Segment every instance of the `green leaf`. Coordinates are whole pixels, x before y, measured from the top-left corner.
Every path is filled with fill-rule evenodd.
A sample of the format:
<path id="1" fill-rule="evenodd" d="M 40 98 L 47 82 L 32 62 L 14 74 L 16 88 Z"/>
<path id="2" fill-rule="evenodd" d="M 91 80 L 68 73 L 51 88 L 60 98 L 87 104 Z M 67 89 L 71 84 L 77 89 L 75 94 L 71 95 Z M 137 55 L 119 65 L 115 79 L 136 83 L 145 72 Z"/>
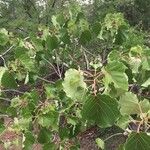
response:
<path id="1" fill-rule="evenodd" d="M 20 119 L 16 118 L 14 119 L 14 123 L 13 128 L 19 131 L 27 131 L 29 128 L 30 124 L 32 120 L 31 116 L 29 119 L 29 117 L 27 118 L 18 118 Z"/>
<path id="2" fill-rule="evenodd" d="M 46 128 L 42 128 L 39 133 L 38 138 L 38 142 L 42 144 L 50 142 L 51 136 L 52 138 L 52 133 L 47 129 Z"/>
<path id="3" fill-rule="evenodd" d="M 54 111 L 50 111 L 49 113 L 40 115 L 38 118 L 38 122 L 42 127 L 46 127 L 47 128 L 51 127 L 54 129 L 52 130 L 57 130 L 58 128 L 58 113 Z"/>
<path id="4" fill-rule="evenodd" d="M 67 31 L 64 30 L 62 34 L 61 40 L 66 44 L 70 44 L 71 43 L 70 38 L 70 37 Z"/>
<path id="5" fill-rule="evenodd" d="M 124 25 L 123 25 L 121 26 L 120 26 L 117 33 L 115 37 L 115 44 L 119 45 L 123 45 L 125 40 L 126 42 L 128 38 L 128 27 Z"/>
<path id="6" fill-rule="evenodd" d="M 86 31 L 83 31 L 81 35 L 79 40 L 82 45 L 83 43 L 83 45 L 89 42 L 90 41 L 92 37 L 91 36 L 91 32 L 88 30 L 84 30 Z"/>
<path id="7" fill-rule="evenodd" d="M 128 126 L 128 125 L 131 121 L 130 120 L 130 116 L 126 115 L 125 116 L 121 116 L 118 120 L 116 124 L 117 126 L 125 130 Z"/>
<path id="8" fill-rule="evenodd" d="M 4 132 L 3 131 L 7 128 L 4 126 L 4 121 L 3 123 L 0 119 L 0 134 Z"/>
<path id="9" fill-rule="evenodd" d="M 150 70 L 150 49 L 148 48 L 147 47 L 144 51 L 144 56 L 142 58 L 142 69 L 145 70 Z"/>
<path id="10" fill-rule="evenodd" d="M 56 36 L 48 36 L 46 40 L 47 47 L 49 51 L 51 51 L 57 48 L 58 46 L 58 40 Z"/>
<path id="11" fill-rule="evenodd" d="M 108 62 L 115 61 L 113 60 L 118 61 L 120 59 L 120 55 L 118 51 L 116 50 L 111 51 L 108 55 Z"/>
<path id="12" fill-rule="evenodd" d="M 101 29 L 101 24 L 98 22 L 97 22 L 93 24 L 92 29 L 92 31 L 97 37 Z"/>
<path id="13" fill-rule="evenodd" d="M 138 55 L 136 54 L 140 55 L 144 52 L 143 51 L 142 47 L 138 45 L 139 46 L 132 47 L 130 50 L 131 55 Z"/>
<path id="14" fill-rule="evenodd" d="M 29 93 L 29 97 L 30 97 L 32 102 L 34 102 L 34 104 L 38 104 L 40 96 L 39 95 L 38 91 L 34 90 L 33 90 Z"/>
<path id="15" fill-rule="evenodd" d="M 139 102 L 139 104 L 143 113 L 147 113 L 150 109 L 150 103 L 148 99 L 144 99 L 144 100 Z"/>
<path id="16" fill-rule="evenodd" d="M 3 76 L 7 69 L 8 68 L 2 67 L 0 67 L 0 84 L 1 86 L 1 81 Z"/>
<path id="17" fill-rule="evenodd" d="M 128 114 L 126 115 L 135 114 L 139 112 L 138 100 L 136 95 L 130 92 L 126 92 L 125 94 L 121 96 L 119 101 L 120 107 L 120 111 L 122 115 Z"/>
<path id="18" fill-rule="evenodd" d="M 65 74 L 65 78 L 62 84 L 63 85 L 63 89 L 68 97 L 72 98 L 74 100 L 81 100 L 83 97 L 85 93 L 86 87 L 86 83 L 84 81 L 83 73 L 80 71 L 78 71 L 74 69 L 71 69 L 67 70 Z"/>
<path id="19" fill-rule="evenodd" d="M 52 99 L 55 98 L 56 94 L 56 89 L 53 85 L 49 84 L 47 85 L 45 85 L 46 94 L 48 99 Z"/>
<path id="20" fill-rule="evenodd" d="M 18 57 L 18 60 L 20 56 L 26 54 L 28 51 L 28 49 L 24 47 L 19 47 L 19 46 L 15 48 L 14 53 L 16 60 Z"/>
<path id="21" fill-rule="evenodd" d="M 105 68 L 104 70 L 103 68 L 103 72 L 105 76 L 104 79 L 104 83 L 107 88 L 110 83 L 114 83 L 114 86 L 117 88 L 119 88 L 127 91 L 128 89 L 128 78 L 126 74 L 125 75 L 125 70 L 126 68 L 123 63 L 115 61 L 111 61 L 113 62 L 109 62 Z"/>
<path id="22" fill-rule="evenodd" d="M 63 13 L 59 14 L 55 17 L 57 17 L 56 20 L 59 24 L 61 26 L 63 26 L 64 25 L 66 20 L 65 19 Z"/>
<path id="23" fill-rule="evenodd" d="M 67 124 L 65 127 L 59 127 L 59 137 L 63 140 L 68 138 L 69 136 L 69 131 L 70 131 L 68 127 L 67 128 Z"/>
<path id="24" fill-rule="evenodd" d="M 1 81 L 3 86 L 3 87 L 8 88 L 12 89 L 10 88 L 16 88 L 17 86 L 17 84 L 14 78 L 9 72 L 5 72 L 3 76 Z"/>
<path id="25" fill-rule="evenodd" d="M 2 46 L 6 45 L 9 40 L 8 33 L 9 32 L 5 29 L 0 29 L 0 45 Z"/>
<path id="26" fill-rule="evenodd" d="M 37 70 L 35 66 L 34 60 L 27 55 L 28 54 L 24 54 L 20 56 L 19 55 L 19 59 L 21 62 L 23 66 L 24 64 L 24 66 L 27 70 L 31 72 L 35 72 Z"/>
<path id="27" fill-rule="evenodd" d="M 75 20 L 69 20 L 67 24 L 68 26 L 69 33 L 77 35 L 78 34 L 78 30 L 77 25 L 75 22 Z"/>
<path id="28" fill-rule="evenodd" d="M 11 75 L 5 67 L 0 67 L 0 86 L 2 86 L 6 88 L 16 88 L 17 86 L 17 84 L 13 76 L 12 77 L 12 73 Z"/>
<path id="29" fill-rule="evenodd" d="M 143 114 L 144 113 L 147 112 L 150 108 L 150 106 L 149 101 L 145 99 L 145 100 L 139 102 L 136 95 L 130 92 L 126 92 L 125 94 L 121 96 L 119 101 L 120 107 L 120 111 L 122 115 L 128 114 L 127 115 L 135 114 L 139 114 L 141 113 L 141 109 Z"/>
<path id="30" fill-rule="evenodd" d="M 150 78 L 149 78 L 140 86 L 147 87 L 150 85 Z"/>
<path id="31" fill-rule="evenodd" d="M 104 24 L 107 30 L 108 30 L 112 31 L 117 32 L 117 30 L 118 30 L 120 26 L 126 25 L 126 23 L 122 13 L 108 13 L 105 18 L 104 21 L 105 24 Z"/>
<path id="32" fill-rule="evenodd" d="M 125 150 L 124 147 L 124 145 L 122 143 L 117 150 Z"/>
<path id="33" fill-rule="evenodd" d="M 139 72 L 139 68 L 141 64 L 141 59 L 134 57 L 130 57 L 129 63 L 132 70 L 132 73 L 138 73 Z"/>
<path id="34" fill-rule="evenodd" d="M 150 56 L 145 56 L 142 61 L 142 69 L 146 70 L 150 70 Z"/>
<path id="35" fill-rule="evenodd" d="M 107 95 L 100 95 L 94 96 L 90 95 L 87 99 L 83 107 L 82 114 L 83 118 L 89 120 L 93 121 L 100 125 L 102 127 L 108 127 L 114 124 L 119 117 L 120 115 L 118 108 L 117 100 L 113 99 Z"/>
<path id="36" fill-rule="evenodd" d="M 103 150 L 105 146 L 105 144 L 103 140 L 99 138 L 98 139 L 97 137 L 96 142 L 99 148 L 101 148 Z"/>
<path id="37" fill-rule="evenodd" d="M 43 47 L 42 42 L 44 42 L 40 39 L 33 37 L 32 39 L 32 43 L 33 45 L 36 49 L 36 51 L 42 51 L 43 49 Z"/>
<path id="38" fill-rule="evenodd" d="M 149 136 L 145 133 L 131 133 L 131 134 L 128 138 L 126 142 L 124 148 L 125 146 L 125 150 L 150 150 L 150 136 Z"/>
<path id="39" fill-rule="evenodd" d="M 54 150 L 58 149 L 56 144 L 54 143 L 46 143 L 48 144 L 44 144 L 43 149 L 44 150 Z"/>
<path id="40" fill-rule="evenodd" d="M 24 146 L 23 150 L 32 150 L 32 147 L 35 141 L 35 139 L 32 133 L 31 132 L 27 132 L 23 135 L 25 136 Z"/>
<path id="41" fill-rule="evenodd" d="M 56 19 L 57 19 L 57 17 L 53 15 L 51 18 L 51 20 L 53 24 L 55 27 L 59 26 L 59 25 Z"/>
<path id="42" fill-rule="evenodd" d="M 89 33 L 89 24 L 87 20 L 83 18 L 80 18 L 79 22 L 80 30 L 81 28 L 80 32 L 84 31 L 82 32 L 84 32 L 88 31 Z"/>

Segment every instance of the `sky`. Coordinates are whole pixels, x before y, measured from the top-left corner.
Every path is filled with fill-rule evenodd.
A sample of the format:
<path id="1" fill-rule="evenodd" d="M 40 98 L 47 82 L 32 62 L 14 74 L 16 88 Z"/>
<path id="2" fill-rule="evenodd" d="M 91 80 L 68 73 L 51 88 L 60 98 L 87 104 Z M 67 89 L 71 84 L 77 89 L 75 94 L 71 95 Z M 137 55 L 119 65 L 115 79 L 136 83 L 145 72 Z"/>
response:
<path id="1" fill-rule="evenodd" d="M 76 0 L 78 1 L 82 4 L 86 4 L 93 3 L 93 0 Z"/>
<path id="2" fill-rule="evenodd" d="M 82 4 L 88 4 L 93 3 L 93 0 L 76 0 Z M 41 5 L 45 4 L 44 3 L 44 0 L 39 0 L 38 4 L 39 3 Z"/>

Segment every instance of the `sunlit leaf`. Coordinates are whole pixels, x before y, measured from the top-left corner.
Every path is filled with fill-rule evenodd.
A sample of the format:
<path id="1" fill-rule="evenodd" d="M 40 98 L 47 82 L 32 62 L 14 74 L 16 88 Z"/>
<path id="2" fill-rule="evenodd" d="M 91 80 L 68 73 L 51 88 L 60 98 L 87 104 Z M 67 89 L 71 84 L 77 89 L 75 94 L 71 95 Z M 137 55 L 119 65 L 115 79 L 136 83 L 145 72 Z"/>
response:
<path id="1" fill-rule="evenodd" d="M 139 102 L 139 101 L 136 95 L 130 92 L 128 92 L 123 95 L 121 97 L 119 101 L 120 107 L 120 111 L 122 115 L 126 115 L 125 114 L 129 115 L 134 114 L 138 114 L 147 112 L 150 108 L 150 106 L 149 101 L 145 99 L 145 100 Z"/>
<path id="2" fill-rule="evenodd" d="M 9 32 L 5 29 L 0 29 L 0 45 L 2 46 L 6 45 L 9 40 L 8 33 Z"/>
<path id="3" fill-rule="evenodd" d="M 101 148 L 103 150 L 104 149 L 104 145 L 105 145 L 103 140 L 99 138 L 98 139 L 97 137 L 96 142 L 99 148 Z"/>
<path id="4" fill-rule="evenodd" d="M 67 96 L 75 100 L 78 99 L 76 100 L 81 100 L 83 97 L 85 93 L 86 87 L 86 83 L 84 81 L 83 73 L 80 71 L 78 71 L 74 69 L 70 69 L 68 70 L 67 70 L 65 74 L 65 78 L 62 84 L 63 86 L 63 88 Z"/>
<path id="5" fill-rule="evenodd" d="M 126 74 L 125 75 L 125 71 L 126 67 L 120 62 L 116 61 L 111 61 L 113 62 L 109 62 L 105 68 L 104 70 L 103 68 L 103 72 L 105 76 L 104 79 L 104 83 L 107 87 L 110 83 L 114 83 L 114 86 L 117 88 L 119 88 L 127 91 L 128 89 L 128 78 Z"/>
<path id="6" fill-rule="evenodd" d="M 58 113 L 53 111 L 48 112 L 50 113 L 40 115 L 39 117 L 38 115 L 38 122 L 42 127 L 46 127 L 47 128 L 51 127 L 54 129 L 52 130 L 57 130 L 58 128 Z"/>
<path id="7" fill-rule="evenodd" d="M 28 71 L 35 72 L 36 71 L 35 67 L 36 69 L 34 59 L 30 58 L 27 54 L 22 54 L 24 55 L 19 56 L 19 60 L 21 61 L 22 65 L 24 65 L 24 66 Z"/>
<path id="8" fill-rule="evenodd" d="M 130 124 L 130 118 L 131 120 L 130 116 L 126 115 L 122 116 L 117 120 L 117 121 L 116 125 L 125 130 L 128 126 L 129 122 Z"/>
<path id="9" fill-rule="evenodd" d="M 148 87 L 150 84 L 150 78 L 149 78 L 141 85 L 144 87 Z"/>

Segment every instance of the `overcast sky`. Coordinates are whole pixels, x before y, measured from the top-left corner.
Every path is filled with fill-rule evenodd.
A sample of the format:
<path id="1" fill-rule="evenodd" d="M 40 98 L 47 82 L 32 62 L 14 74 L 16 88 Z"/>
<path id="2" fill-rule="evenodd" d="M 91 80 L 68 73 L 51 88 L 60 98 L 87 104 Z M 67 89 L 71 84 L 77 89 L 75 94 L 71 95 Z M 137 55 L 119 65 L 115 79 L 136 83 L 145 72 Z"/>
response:
<path id="1" fill-rule="evenodd" d="M 86 4 L 93 3 L 93 0 L 76 0 L 78 1 L 82 4 Z"/>
<path id="2" fill-rule="evenodd" d="M 86 4 L 93 3 L 93 0 L 76 0 L 82 4 Z M 42 5 L 44 5 L 44 0 L 39 0 L 39 4 Z"/>

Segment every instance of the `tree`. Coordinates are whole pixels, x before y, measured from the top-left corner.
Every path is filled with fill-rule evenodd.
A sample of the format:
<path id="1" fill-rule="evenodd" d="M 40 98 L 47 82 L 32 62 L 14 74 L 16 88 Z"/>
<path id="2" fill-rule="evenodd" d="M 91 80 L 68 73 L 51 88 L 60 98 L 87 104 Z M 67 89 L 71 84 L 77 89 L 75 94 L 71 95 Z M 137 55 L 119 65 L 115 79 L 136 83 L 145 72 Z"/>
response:
<path id="1" fill-rule="evenodd" d="M 102 149 L 108 149 L 108 141 L 116 136 L 122 136 L 124 139 L 119 147 L 121 137 L 115 143 L 116 149 L 131 150 L 150 150 L 150 137 L 149 133 L 150 127 L 150 80 L 149 76 L 150 72 L 150 49 L 145 38 L 147 34 L 143 30 L 133 26 L 128 22 L 123 13 L 119 12 L 119 6 L 123 4 L 118 1 L 98 1 L 92 4 L 86 5 L 82 5 L 74 1 L 70 1 L 64 5 L 64 1 L 47 1 L 42 5 L 36 1 L 17 1 L 10 1 L 7 5 L 6 1 L 1 6 L 3 9 L 2 17 L 6 14 L 7 25 L 4 21 L 0 30 L 0 57 L 2 62 L 0 68 L 0 111 L 1 115 L 0 126 L 1 141 L 7 150 L 12 145 L 18 144 L 23 149 L 32 149 L 32 145 L 39 144 L 44 149 L 79 149 L 80 144 L 79 140 L 92 138 L 97 145 Z M 109 129 L 114 129 L 114 125 L 117 130 L 113 131 L 109 137 L 105 132 Z M 6 125 L 5 118 L 12 119 L 12 124 Z M 99 139 L 95 133 L 97 127 L 101 132 Z M 9 19 L 16 20 L 17 24 L 11 24 Z M 88 14 L 93 11 L 93 7 L 97 7 L 96 13 Z M 7 135 L 12 135 L 8 143 L 6 139 Z M 8 10 L 13 14 L 7 14 Z M 19 34 L 18 28 L 22 31 Z M 103 8 L 101 13 L 99 8 Z M 22 11 L 22 16 L 18 13 Z M 22 20 L 27 17 L 27 21 Z M 85 138 L 84 134 L 89 135 Z M 62 11 L 58 11 L 61 7 Z"/>

